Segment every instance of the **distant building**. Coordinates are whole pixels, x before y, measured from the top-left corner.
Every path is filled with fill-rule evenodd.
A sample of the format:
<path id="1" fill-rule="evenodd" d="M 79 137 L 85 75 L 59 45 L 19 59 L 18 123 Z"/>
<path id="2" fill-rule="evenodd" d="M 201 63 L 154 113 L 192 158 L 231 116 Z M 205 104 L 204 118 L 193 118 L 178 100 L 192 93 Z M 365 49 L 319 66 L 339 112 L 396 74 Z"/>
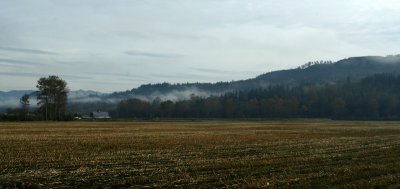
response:
<path id="1" fill-rule="evenodd" d="M 108 112 L 97 111 L 95 112 L 91 112 L 90 114 L 90 118 L 97 119 L 109 119 L 111 118 Z"/>
<path id="2" fill-rule="evenodd" d="M 84 115 L 83 114 L 82 119 L 91 119 L 90 115 Z"/>

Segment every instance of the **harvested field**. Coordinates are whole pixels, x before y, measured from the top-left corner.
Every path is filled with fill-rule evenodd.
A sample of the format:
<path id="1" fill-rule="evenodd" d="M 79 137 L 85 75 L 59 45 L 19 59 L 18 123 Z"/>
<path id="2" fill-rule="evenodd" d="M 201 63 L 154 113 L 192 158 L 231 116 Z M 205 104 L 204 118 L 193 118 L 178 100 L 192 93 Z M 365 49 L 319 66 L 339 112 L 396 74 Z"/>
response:
<path id="1" fill-rule="evenodd" d="M 52 122 L 0 123 L 0 188 L 61 188 L 65 187 L 82 188 L 168 188 L 172 187 L 185 188 L 258 188 L 263 187 L 282 188 L 400 188 L 400 122 L 355 122 L 311 120 L 299 121 L 190 121 L 162 122 Z"/>

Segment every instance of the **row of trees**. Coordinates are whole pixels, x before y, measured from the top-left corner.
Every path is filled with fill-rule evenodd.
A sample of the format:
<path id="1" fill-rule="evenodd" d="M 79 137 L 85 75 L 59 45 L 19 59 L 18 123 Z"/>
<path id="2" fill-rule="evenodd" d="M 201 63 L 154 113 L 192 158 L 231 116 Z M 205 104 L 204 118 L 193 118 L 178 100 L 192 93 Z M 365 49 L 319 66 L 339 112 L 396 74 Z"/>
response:
<path id="1" fill-rule="evenodd" d="M 138 99 L 129 99 L 119 102 L 110 113 L 114 118 L 295 118 L 299 117 L 316 118 L 357 119 L 400 119 L 400 76 L 388 74 L 379 74 L 354 82 L 348 80 L 334 84 L 287 86 L 280 85 L 267 88 L 232 92 L 219 96 L 213 96 L 206 98 L 197 97 L 193 94 L 190 99 L 175 102 L 171 101 L 162 101 L 158 98 L 151 102 Z M 34 94 L 37 98 L 39 107 L 34 111 L 29 111 L 30 102 L 29 95 L 24 95 L 20 100 L 21 108 L 12 110 L 0 116 L 0 120 L 30 120 L 34 119 L 41 120 L 66 120 L 65 115 L 68 89 L 65 81 L 56 76 L 50 76 L 39 79 L 37 86 L 38 92 Z"/>
<path id="2" fill-rule="evenodd" d="M 154 118 L 158 117 L 165 118 L 294 118 L 298 117 L 321 118 L 352 119 L 400 119 L 400 80 L 400 76 L 396 76 L 388 74 L 380 74 L 369 77 L 357 82 L 351 82 L 348 80 L 340 83 L 323 85 L 324 86 L 304 85 L 295 87 L 279 86 L 272 86 L 266 89 L 260 89 L 245 91 L 231 92 L 219 97 L 213 96 L 206 98 L 201 98 L 193 96 L 191 99 L 176 102 L 168 101 L 163 102 L 159 99 L 149 102 L 137 99 L 129 99 L 120 102 L 112 113 L 113 117 L 126 118 Z"/>

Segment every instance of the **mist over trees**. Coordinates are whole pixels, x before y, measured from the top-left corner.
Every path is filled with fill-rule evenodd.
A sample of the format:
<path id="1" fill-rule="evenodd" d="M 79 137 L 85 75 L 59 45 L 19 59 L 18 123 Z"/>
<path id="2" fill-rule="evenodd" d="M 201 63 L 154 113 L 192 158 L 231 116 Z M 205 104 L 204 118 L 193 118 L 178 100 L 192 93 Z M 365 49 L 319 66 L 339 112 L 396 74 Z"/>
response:
<path id="1" fill-rule="evenodd" d="M 124 118 L 322 118 L 345 119 L 400 119 L 400 80 L 400 76 L 389 74 L 377 74 L 358 81 L 345 80 L 339 83 L 334 84 L 316 85 L 302 85 L 294 87 L 281 85 L 273 86 L 263 89 L 257 89 L 246 91 L 242 91 L 230 92 L 220 96 L 213 96 L 206 98 L 193 96 L 188 100 L 184 100 L 175 102 L 171 101 L 161 101 L 157 99 L 152 102 L 143 101 L 138 99 L 129 99 L 121 101 L 112 113 L 113 117 Z"/>

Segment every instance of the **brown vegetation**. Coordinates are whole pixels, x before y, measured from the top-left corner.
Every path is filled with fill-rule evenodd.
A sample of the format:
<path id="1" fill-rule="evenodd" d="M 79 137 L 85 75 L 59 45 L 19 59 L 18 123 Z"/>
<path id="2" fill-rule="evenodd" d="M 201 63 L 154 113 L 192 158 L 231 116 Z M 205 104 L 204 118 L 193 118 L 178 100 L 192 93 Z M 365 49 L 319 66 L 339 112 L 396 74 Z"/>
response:
<path id="1" fill-rule="evenodd" d="M 400 122 L 347 122 L 325 121 L 291 121 L 251 122 L 207 121 L 181 122 L 62 122 L 0 123 L 0 188 L 13 187 L 39 187 L 47 188 L 74 187 L 79 188 L 86 187 L 129 187 L 140 188 L 144 187 L 227 188 L 298 187 L 311 188 L 342 187 L 347 188 L 400 187 Z"/>

